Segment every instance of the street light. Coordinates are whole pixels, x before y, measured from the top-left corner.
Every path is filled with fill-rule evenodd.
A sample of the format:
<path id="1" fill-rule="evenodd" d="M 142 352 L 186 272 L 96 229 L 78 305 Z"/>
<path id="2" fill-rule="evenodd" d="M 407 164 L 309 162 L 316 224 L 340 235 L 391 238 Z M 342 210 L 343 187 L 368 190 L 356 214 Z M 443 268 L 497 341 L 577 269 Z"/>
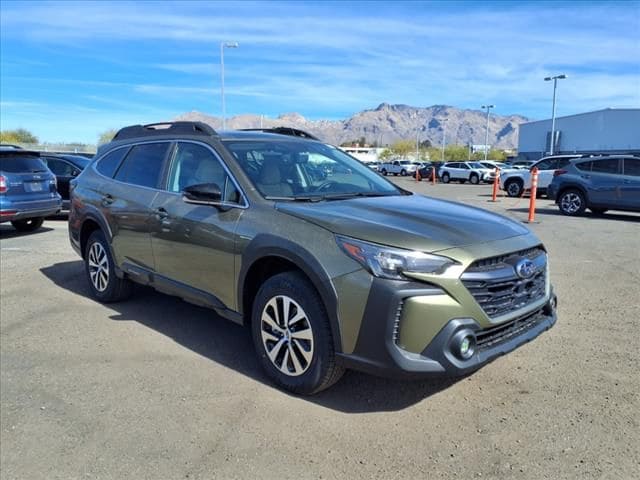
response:
<path id="1" fill-rule="evenodd" d="M 545 77 L 543 81 L 549 81 L 553 80 L 554 84 L 553 94 L 552 113 L 552 125 L 551 129 L 550 150 L 550 155 L 554 155 L 555 131 L 555 124 L 556 102 L 556 97 L 557 79 L 566 79 L 568 75 L 562 74 L 551 77 Z"/>
<path id="2" fill-rule="evenodd" d="M 221 76 L 221 88 L 222 110 L 222 129 L 225 130 L 226 128 L 226 110 L 225 105 L 224 82 L 224 48 L 238 48 L 239 44 L 236 42 L 221 42 L 220 47 Z"/>
<path id="3" fill-rule="evenodd" d="M 448 121 L 448 119 L 442 119 L 441 121 L 443 124 L 443 135 L 442 140 L 441 157 L 441 161 L 444 162 L 445 147 L 446 133 L 446 125 Z"/>
<path id="4" fill-rule="evenodd" d="M 484 152 L 485 150 L 484 160 L 487 161 L 488 155 L 488 139 L 489 121 L 490 109 L 495 108 L 495 105 L 491 104 L 492 105 L 484 105 L 480 108 L 485 109 L 486 109 L 486 130 L 485 137 Z"/>

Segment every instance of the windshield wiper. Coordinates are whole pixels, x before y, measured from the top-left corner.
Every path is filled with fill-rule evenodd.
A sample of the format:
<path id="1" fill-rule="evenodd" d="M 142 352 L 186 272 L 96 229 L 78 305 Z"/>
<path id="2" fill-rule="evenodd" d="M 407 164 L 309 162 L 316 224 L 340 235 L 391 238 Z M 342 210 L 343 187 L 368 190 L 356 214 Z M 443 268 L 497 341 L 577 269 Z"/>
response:
<path id="1" fill-rule="evenodd" d="M 319 202 L 325 200 L 324 196 L 320 195 L 298 195 L 296 196 L 267 196 L 264 198 L 268 200 L 279 201 L 289 201 L 310 202 Z"/>
<path id="2" fill-rule="evenodd" d="M 323 196 L 323 199 L 328 200 L 338 200 L 354 198 L 359 197 L 383 197 L 396 195 L 392 193 L 370 192 L 352 192 L 350 193 L 344 193 L 328 194 Z"/>

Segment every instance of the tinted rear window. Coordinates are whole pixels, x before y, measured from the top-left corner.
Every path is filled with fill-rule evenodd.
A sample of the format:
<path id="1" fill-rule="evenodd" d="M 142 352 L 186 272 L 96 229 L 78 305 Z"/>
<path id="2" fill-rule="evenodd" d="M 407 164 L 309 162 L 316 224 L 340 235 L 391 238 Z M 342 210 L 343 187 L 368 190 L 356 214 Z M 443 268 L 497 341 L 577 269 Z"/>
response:
<path id="1" fill-rule="evenodd" d="M 640 177 L 640 159 L 634 158 L 624 158 L 624 175 L 636 176 Z"/>
<path id="2" fill-rule="evenodd" d="M 2 155 L 0 158 L 0 171 L 11 173 L 29 173 L 47 171 L 47 168 L 39 158 L 34 156 L 16 155 Z"/>
<path id="3" fill-rule="evenodd" d="M 117 172 L 115 179 L 127 183 L 152 188 L 157 188 L 162 170 L 162 166 L 170 143 L 152 143 L 148 144 L 137 145 L 132 148 L 120 167 Z"/>
<path id="4" fill-rule="evenodd" d="M 103 175 L 112 178 L 120 163 L 122 159 L 128 150 L 128 148 L 120 148 L 112 151 L 99 160 L 96 166 L 97 171 Z"/>

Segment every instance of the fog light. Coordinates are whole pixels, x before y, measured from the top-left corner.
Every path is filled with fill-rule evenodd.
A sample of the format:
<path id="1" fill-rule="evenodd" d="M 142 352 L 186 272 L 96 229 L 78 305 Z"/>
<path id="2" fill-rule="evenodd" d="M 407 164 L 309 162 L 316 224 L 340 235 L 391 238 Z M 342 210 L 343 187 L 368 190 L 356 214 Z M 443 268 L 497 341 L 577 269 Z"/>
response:
<path id="1" fill-rule="evenodd" d="M 476 341 L 475 335 L 469 330 L 465 330 L 457 333 L 454 337 L 452 343 L 452 350 L 455 355 L 462 360 L 467 360 L 471 358 L 475 353 Z"/>

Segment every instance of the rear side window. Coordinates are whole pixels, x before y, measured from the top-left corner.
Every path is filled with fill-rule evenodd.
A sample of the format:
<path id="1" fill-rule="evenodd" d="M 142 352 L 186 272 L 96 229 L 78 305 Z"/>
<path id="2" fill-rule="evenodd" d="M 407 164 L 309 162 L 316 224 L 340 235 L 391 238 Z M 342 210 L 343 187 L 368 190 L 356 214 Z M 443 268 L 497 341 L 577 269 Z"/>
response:
<path id="1" fill-rule="evenodd" d="M 96 166 L 97 171 L 103 175 L 107 177 L 112 178 L 126 153 L 129 150 L 126 148 L 120 148 L 110 152 L 99 160 Z"/>
<path id="2" fill-rule="evenodd" d="M 623 169 L 624 175 L 635 176 L 640 177 L 640 158 L 624 158 L 624 165 Z"/>
<path id="3" fill-rule="evenodd" d="M 47 165 L 52 172 L 57 176 L 71 176 L 72 172 L 73 172 L 74 168 L 71 164 L 61 160 L 48 158 L 46 160 Z"/>
<path id="4" fill-rule="evenodd" d="M 152 143 L 150 144 L 136 145 L 129 152 L 116 174 L 115 179 L 127 183 L 140 186 L 152 188 L 157 188 L 162 170 L 163 163 L 169 147 L 170 143 Z"/>
<path id="5" fill-rule="evenodd" d="M 575 164 L 575 166 L 578 170 L 587 172 L 591 171 L 591 166 L 592 162 L 590 161 L 586 161 L 588 162 L 580 162 Z"/>
<path id="6" fill-rule="evenodd" d="M 15 155 L 2 155 L 0 158 L 0 171 L 8 173 L 23 173 L 46 172 L 47 168 L 43 162 L 37 156 Z"/>
<path id="7" fill-rule="evenodd" d="M 601 160 L 593 160 L 592 162 L 591 171 L 597 173 L 601 173 L 614 174 L 618 173 L 618 159 L 603 159 Z"/>

